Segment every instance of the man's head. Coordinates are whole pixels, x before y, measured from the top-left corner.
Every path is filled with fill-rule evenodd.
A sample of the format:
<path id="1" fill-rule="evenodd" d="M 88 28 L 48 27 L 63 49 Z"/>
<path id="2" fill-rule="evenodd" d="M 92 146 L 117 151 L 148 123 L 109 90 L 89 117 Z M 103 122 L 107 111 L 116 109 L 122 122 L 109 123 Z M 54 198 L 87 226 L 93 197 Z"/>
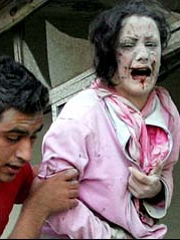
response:
<path id="1" fill-rule="evenodd" d="M 32 147 L 38 131 L 40 131 L 43 125 L 43 113 L 49 101 L 49 96 L 48 89 L 26 68 L 21 64 L 8 57 L 0 57 L 0 180 L 5 182 L 13 180 L 20 170 L 27 162 L 31 160 L 32 154 Z"/>
<path id="2" fill-rule="evenodd" d="M 48 90 L 26 67 L 19 63 L 15 61 L 9 57 L 2 56 L 0 59 L 0 117 L 3 112 L 8 109 L 13 108 L 23 113 L 28 114 L 33 114 L 39 111 L 43 111 L 47 105 L 49 100 Z"/>

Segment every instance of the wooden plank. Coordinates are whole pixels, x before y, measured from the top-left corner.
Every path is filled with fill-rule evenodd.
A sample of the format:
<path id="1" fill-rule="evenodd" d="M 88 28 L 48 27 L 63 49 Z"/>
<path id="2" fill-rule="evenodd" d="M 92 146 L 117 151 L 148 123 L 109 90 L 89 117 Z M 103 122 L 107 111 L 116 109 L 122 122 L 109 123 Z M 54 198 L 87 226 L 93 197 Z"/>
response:
<path id="1" fill-rule="evenodd" d="M 32 12 L 47 2 L 49 0 L 35 0 L 33 1 L 28 1 L 20 8 L 17 11 L 14 15 L 11 15 L 10 10 L 11 12 L 10 4 L 5 6 L 5 7 L 1 9 L 0 14 L 0 34 L 9 29 L 16 24 L 22 20 L 26 17 Z"/>
<path id="2" fill-rule="evenodd" d="M 90 69 L 72 79 L 50 90 L 50 100 L 52 112 L 52 120 L 54 121 L 56 118 L 59 112 L 59 107 L 63 105 L 65 103 L 74 95 L 83 89 L 87 88 L 93 80 L 94 78 L 95 80 L 95 74 L 93 69 Z"/>
<path id="3" fill-rule="evenodd" d="M 67 99 L 81 90 L 87 87 L 93 79 L 95 75 L 94 74 L 94 70 L 92 69 L 90 69 L 88 70 L 66 82 L 50 90 L 50 94 L 51 104 L 53 104 L 57 102 L 61 105 L 67 101 Z"/>
<path id="4" fill-rule="evenodd" d="M 176 22 L 177 23 L 172 24 L 171 29 L 172 32 L 171 37 L 168 44 L 167 48 L 163 51 L 163 56 L 167 58 L 171 56 L 176 50 L 177 52 L 179 48 L 180 50 L 180 20 Z"/>
<path id="5" fill-rule="evenodd" d="M 172 34 L 177 31 L 180 30 L 180 20 L 178 20 L 178 21 L 172 24 L 171 27 L 171 32 Z"/>
<path id="6" fill-rule="evenodd" d="M 16 31 L 14 31 L 13 45 L 14 53 L 14 59 L 19 62 L 24 63 L 23 60 L 23 26 L 21 23 L 18 27 L 17 29 L 16 27 Z"/>

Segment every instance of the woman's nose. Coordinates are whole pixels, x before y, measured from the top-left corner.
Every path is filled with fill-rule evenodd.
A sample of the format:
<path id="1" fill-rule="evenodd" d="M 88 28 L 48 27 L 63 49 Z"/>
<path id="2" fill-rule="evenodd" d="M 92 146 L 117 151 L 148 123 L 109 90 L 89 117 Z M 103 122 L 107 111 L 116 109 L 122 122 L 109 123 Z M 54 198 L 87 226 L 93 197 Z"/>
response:
<path id="1" fill-rule="evenodd" d="M 136 54 L 136 61 L 145 62 L 147 62 L 149 57 L 148 51 L 147 50 L 145 46 L 142 46 L 138 48 Z"/>

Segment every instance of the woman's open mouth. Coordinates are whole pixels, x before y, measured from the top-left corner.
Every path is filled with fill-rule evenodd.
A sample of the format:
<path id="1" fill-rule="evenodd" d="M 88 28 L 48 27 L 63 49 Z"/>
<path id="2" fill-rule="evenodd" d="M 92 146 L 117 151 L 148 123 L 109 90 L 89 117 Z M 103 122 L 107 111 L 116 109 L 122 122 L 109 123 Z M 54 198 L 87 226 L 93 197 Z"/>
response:
<path id="1" fill-rule="evenodd" d="M 151 69 L 147 67 L 148 68 L 133 68 L 131 69 L 131 73 L 132 79 L 136 80 L 140 80 L 140 81 L 144 80 L 151 75 Z"/>

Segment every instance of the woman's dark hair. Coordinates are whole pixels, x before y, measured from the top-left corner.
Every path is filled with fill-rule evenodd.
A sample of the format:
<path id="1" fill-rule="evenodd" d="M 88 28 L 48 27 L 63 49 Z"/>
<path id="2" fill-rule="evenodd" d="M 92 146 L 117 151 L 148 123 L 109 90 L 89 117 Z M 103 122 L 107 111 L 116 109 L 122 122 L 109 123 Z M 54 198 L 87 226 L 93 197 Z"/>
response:
<path id="1" fill-rule="evenodd" d="M 158 29 L 160 33 L 160 37 L 162 50 L 167 46 L 170 35 L 170 27 L 166 19 L 162 6 L 155 1 L 137 0 L 125 0 L 121 5 L 117 5 L 110 9 L 103 12 L 90 24 L 89 29 L 89 39 L 94 46 L 94 65 L 97 77 L 101 78 L 105 82 L 109 85 L 113 85 L 111 80 L 117 70 L 116 51 L 120 29 L 121 29 L 123 19 L 132 15 L 145 16 L 152 18 L 156 22 Z"/>
<path id="2" fill-rule="evenodd" d="M 11 108 L 13 108 L 25 114 L 34 114 L 40 111 L 44 111 L 47 106 L 49 101 L 49 97 L 48 88 L 41 83 L 25 66 L 20 63 L 15 61 L 11 58 L 7 56 L 1 56 L 0 59 L 0 115 L 5 111 Z"/>

